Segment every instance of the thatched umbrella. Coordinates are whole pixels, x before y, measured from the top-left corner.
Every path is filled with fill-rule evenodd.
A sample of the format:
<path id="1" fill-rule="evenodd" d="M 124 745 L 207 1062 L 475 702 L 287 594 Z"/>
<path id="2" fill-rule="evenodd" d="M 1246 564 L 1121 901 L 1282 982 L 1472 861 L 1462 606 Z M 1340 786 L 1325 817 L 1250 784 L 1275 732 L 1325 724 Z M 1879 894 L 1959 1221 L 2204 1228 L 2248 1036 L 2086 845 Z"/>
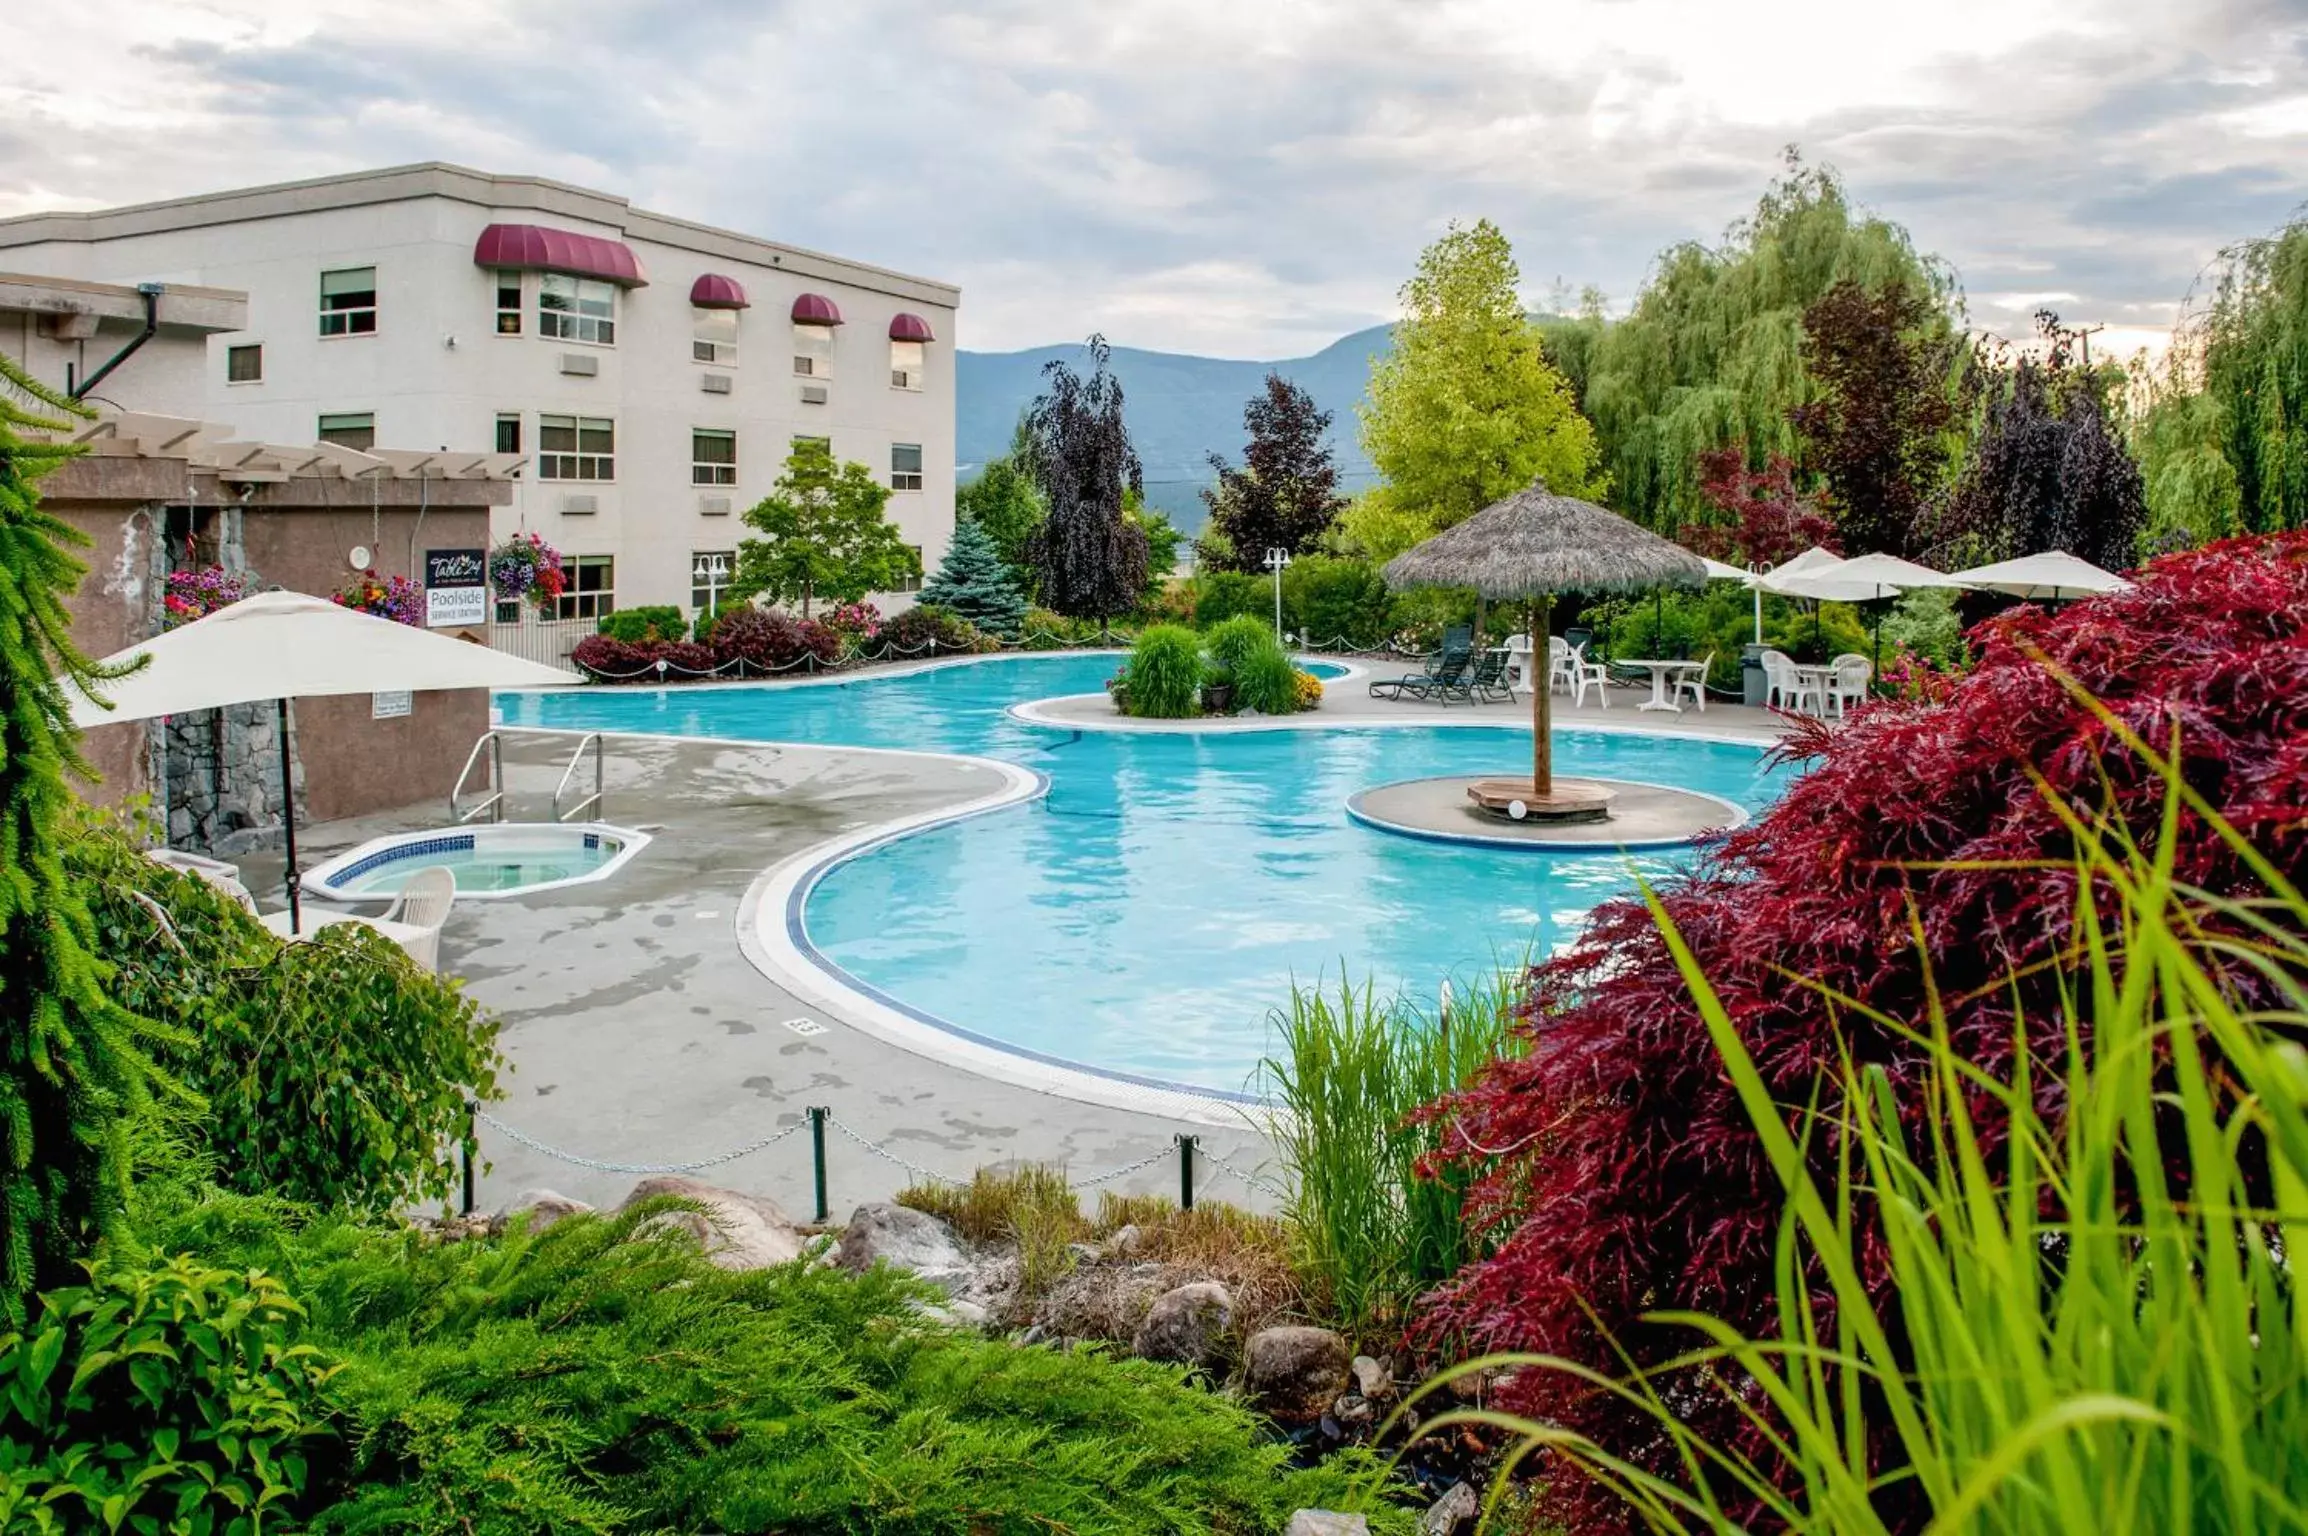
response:
<path id="1" fill-rule="evenodd" d="M 1528 603 L 1533 650 L 1543 658 L 1553 597 L 1564 591 L 1614 593 L 1670 586 L 1700 588 L 1708 578 L 1702 558 L 1601 507 L 1575 498 L 1555 495 L 1540 480 L 1393 559 L 1383 572 L 1389 587 L 1471 587 L 1486 599 Z M 1533 701 L 1534 758 L 1527 810 L 1536 815 L 1593 813 L 1607 802 L 1594 795 L 1558 795 L 1551 770 L 1550 689 L 1542 659 Z"/>

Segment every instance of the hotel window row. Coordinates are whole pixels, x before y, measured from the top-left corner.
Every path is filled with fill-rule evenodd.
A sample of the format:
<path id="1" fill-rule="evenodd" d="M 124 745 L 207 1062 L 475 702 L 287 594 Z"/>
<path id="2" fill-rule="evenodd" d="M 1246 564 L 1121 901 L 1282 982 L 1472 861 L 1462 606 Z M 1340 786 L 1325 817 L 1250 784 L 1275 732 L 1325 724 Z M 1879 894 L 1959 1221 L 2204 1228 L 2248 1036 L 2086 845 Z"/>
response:
<path id="1" fill-rule="evenodd" d="M 534 293 L 535 334 L 545 339 L 615 347 L 622 282 L 553 270 L 537 270 L 532 290 L 525 266 L 493 268 L 495 334 L 517 337 L 526 332 L 525 295 Z M 708 273 L 692 287 L 692 360 L 723 368 L 737 365 L 741 311 L 750 307 L 737 280 Z M 322 271 L 319 275 L 319 334 L 324 337 L 369 336 L 379 332 L 377 269 L 373 266 Z M 837 305 L 821 294 L 803 294 L 791 311 L 793 374 L 817 382 L 832 378 L 836 331 L 843 323 Z M 923 390 L 926 374 L 926 344 L 934 338 L 928 323 L 916 314 L 901 313 L 890 323 L 888 365 L 890 388 L 912 392 Z M 521 260 L 531 247 L 522 238 L 557 234 L 521 226 L 490 226 L 476 252 L 477 261 Z M 257 382 L 262 363 L 233 356 L 247 349 L 228 349 L 229 382 Z M 617 243 L 584 236 L 587 249 L 616 249 L 638 282 L 637 264 Z"/>

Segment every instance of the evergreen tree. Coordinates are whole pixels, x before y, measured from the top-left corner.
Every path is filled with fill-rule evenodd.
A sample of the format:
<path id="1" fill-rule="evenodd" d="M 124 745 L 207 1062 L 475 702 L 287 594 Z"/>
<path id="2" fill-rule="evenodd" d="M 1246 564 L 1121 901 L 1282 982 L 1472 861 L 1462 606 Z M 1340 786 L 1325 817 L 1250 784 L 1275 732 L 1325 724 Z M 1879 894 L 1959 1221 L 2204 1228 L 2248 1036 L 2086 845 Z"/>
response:
<path id="1" fill-rule="evenodd" d="M 1700 458 L 1706 451 L 1741 443 L 1751 468 L 1764 469 L 1775 455 L 1799 461 L 1799 439 L 1789 413 L 1816 397 L 1816 387 L 1803 355 L 1803 314 L 1839 282 L 1850 281 L 1873 293 L 1897 282 L 1926 297 L 1936 333 L 1954 335 L 1955 281 L 1937 259 L 1917 253 L 1902 226 L 1855 211 L 1832 170 L 1807 167 L 1791 148 L 1783 175 L 1768 188 L 1751 217 L 1731 227 L 1721 244 L 1682 243 L 1659 255 L 1650 280 L 1624 319 L 1606 325 L 1595 299 L 1582 300 L 1578 319 L 1544 321 L 1550 355 L 1579 385 L 1579 402 L 1597 432 L 1616 507 L 1662 533 L 1709 517 Z M 1817 475 L 1806 474 L 1796 489 L 1817 491 Z"/>
<path id="2" fill-rule="evenodd" d="M 1214 453 L 1209 458 L 1217 483 L 1199 493 L 1209 508 L 1208 536 L 1198 547 L 1200 569 L 1263 572 L 1266 551 L 1279 546 L 1294 556 L 1308 552 L 1346 502 L 1337 492 L 1338 475 L 1327 436 L 1333 417 L 1317 407 L 1307 390 L 1271 371 L 1260 394 L 1252 397 L 1243 410 L 1247 441 L 1241 469 Z"/>
<path id="3" fill-rule="evenodd" d="M 103 678 L 72 644 L 65 602 L 85 570 L 69 551 L 87 538 L 39 507 L 36 482 L 73 452 L 45 436 L 67 426 L 58 413 L 81 409 L 37 384 L 0 355 L 0 818 L 0 1104 L 0 1311 L 20 1325 L 30 1292 L 68 1280 L 74 1260 L 115 1227 L 124 1205 L 129 1173 L 125 1131 L 130 1118 L 147 1107 L 157 1073 L 142 1046 L 150 1027 L 108 999 L 88 911 L 67 878 L 58 850 L 57 821 L 68 799 L 66 772 L 89 773 L 78 753 L 67 686 L 88 690 Z"/>
<path id="4" fill-rule="evenodd" d="M 1093 370 L 1086 380 L 1060 358 L 1046 364 L 1047 389 L 1029 408 L 1026 419 L 1035 479 L 1047 506 L 1047 516 L 1027 540 L 1041 601 L 1062 615 L 1106 623 L 1134 609 L 1148 581 L 1148 543 L 1145 530 L 1125 516 L 1125 492 L 1143 490 L 1142 469 L 1124 424 L 1122 387 L 1109 368 L 1110 351 L 1102 336 L 1093 335 L 1087 343 Z"/>
<path id="5" fill-rule="evenodd" d="M 1027 603 L 1012 581 L 995 540 L 975 519 L 958 518 L 951 543 L 935 577 L 919 592 L 920 603 L 948 610 L 985 632 L 1009 638 L 1016 637 L 1024 618 Z"/>
<path id="6" fill-rule="evenodd" d="M 1421 254 L 1417 272 L 1400 292 L 1405 317 L 1395 327 L 1392 351 L 1374 360 L 1368 395 L 1359 407 L 1364 447 L 1386 482 L 1358 504 L 1346 530 L 1374 560 L 1382 560 L 1540 478 L 1565 495 L 1599 495 L 1594 434 L 1577 410 L 1566 380 L 1546 361 L 1537 327 L 1524 314 L 1511 247 L 1496 226 L 1484 219 L 1470 228 L 1455 226 Z M 1237 553 L 1243 562 L 1263 557 L 1263 547 Z"/>
<path id="7" fill-rule="evenodd" d="M 815 599 L 853 603 L 873 592 L 895 590 L 903 580 L 919 574 L 919 555 L 903 542 L 884 514 L 889 492 L 862 463 L 835 464 L 829 444 L 820 438 L 797 438 L 771 495 L 744 513 L 744 522 L 765 537 L 740 541 L 737 576 L 724 604 L 764 593 L 777 602 L 799 601 L 805 619 Z"/>

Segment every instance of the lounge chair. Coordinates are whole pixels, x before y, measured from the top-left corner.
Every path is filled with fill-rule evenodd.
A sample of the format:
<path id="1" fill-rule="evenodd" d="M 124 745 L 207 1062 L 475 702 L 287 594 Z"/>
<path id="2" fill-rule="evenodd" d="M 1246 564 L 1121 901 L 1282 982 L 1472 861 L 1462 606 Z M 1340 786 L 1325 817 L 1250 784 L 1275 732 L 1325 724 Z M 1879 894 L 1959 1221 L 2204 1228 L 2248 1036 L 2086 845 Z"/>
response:
<path id="1" fill-rule="evenodd" d="M 1458 685 L 1471 659 L 1472 649 L 1472 627 L 1458 627 L 1446 631 L 1441 648 L 1420 673 L 1373 681 L 1368 687 L 1371 698 L 1427 698 L 1437 687 Z"/>
<path id="2" fill-rule="evenodd" d="M 1511 657 L 1505 652 L 1487 650 L 1474 659 L 1473 666 L 1458 683 L 1440 691 L 1440 702 L 1463 701 L 1476 704 L 1488 702 L 1514 702 L 1514 692 L 1506 676 Z"/>

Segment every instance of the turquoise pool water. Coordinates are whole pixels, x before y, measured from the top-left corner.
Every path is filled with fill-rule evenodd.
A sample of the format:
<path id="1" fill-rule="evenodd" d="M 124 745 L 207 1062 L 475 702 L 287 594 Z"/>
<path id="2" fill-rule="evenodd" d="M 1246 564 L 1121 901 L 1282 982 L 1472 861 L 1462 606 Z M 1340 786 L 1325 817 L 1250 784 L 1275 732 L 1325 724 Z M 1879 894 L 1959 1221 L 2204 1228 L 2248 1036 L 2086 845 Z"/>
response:
<path id="1" fill-rule="evenodd" d="M 804 908 L 808 937 L 827 959 L 888 999 L 998 1041 L 1095 1068 L 1239 1092 L 1250 1084 L 1269 1037 L 1268 1011 L 1298 982 L 1349 976 L 1430 997 L 1442 981 L 1565 943 L 1597 902 L 1630 889 L 1633 869 L 1663 874 L 1680 855 L 1549 854 L 1456 847 L 1397 837 L 1349 823 L 1342 808 L 1350 793 L 1380 782 L 1444 774 L 1512 771 L 1528 762 L 1528 730 L 1372 728 L 1193 736 L 1078 732 L 1028 726 L 1003 714 L 1013 702 L 1097 690 L 1116 665 L 1109 655 L 1013 659 L 811 688 L 592 690 L 500 697 L 506 724 L 955 751 L 1005 758 L 1049 776 L 1046 799 L 896 839 L 826 872 Z M 1786 770 L 1764 771 L 1753 747 L 1563 730 L 1556 735 L 1557 771 L 1671 783 L 1760 809 L 1783 787 Z"/>

